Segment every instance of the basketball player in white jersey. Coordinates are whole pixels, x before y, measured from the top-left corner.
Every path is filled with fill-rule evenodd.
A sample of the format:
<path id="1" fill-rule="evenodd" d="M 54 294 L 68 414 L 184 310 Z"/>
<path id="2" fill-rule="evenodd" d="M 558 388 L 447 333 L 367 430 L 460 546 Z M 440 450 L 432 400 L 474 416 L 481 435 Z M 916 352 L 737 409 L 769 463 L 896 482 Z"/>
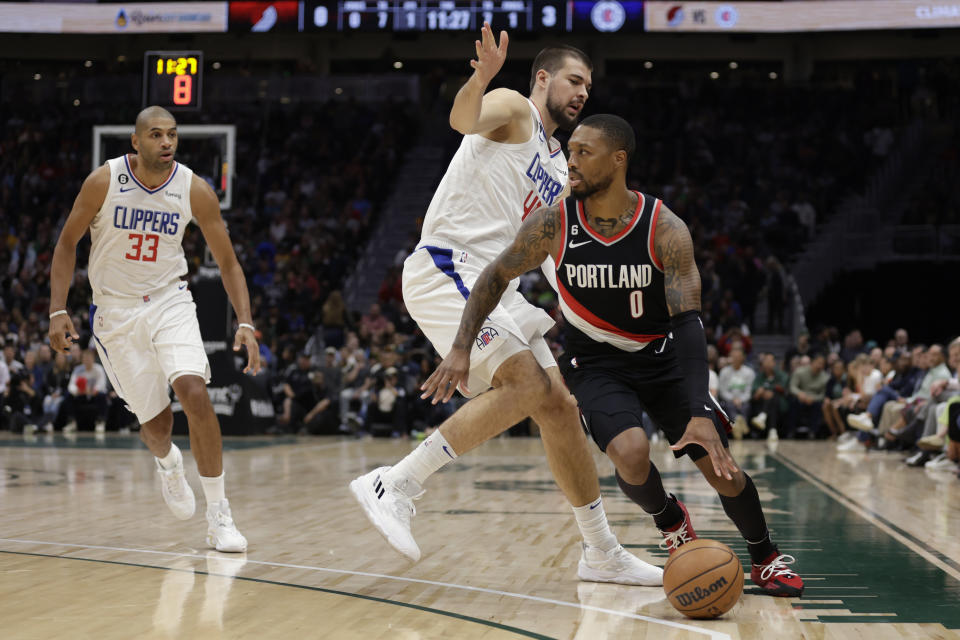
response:
<path id="1" fill-rule="evenodd" d="M 591 63 L 584 53 L 571 47 L 550 47 L 540 52 L 533 63 L 529 98 L 507 88 L 484 92 L 505 61 L 508 39 L 502 31 L 499 46 L 486 22 L 471 65 L 475 71 L 456 96 L 449 123 L 465 136 L 433 198 L 425 218 L 421 240 L 404 264 L 403 290 L 405 306 L 440 354 L 450 351 L 471 286 L 485 266 L 512 242 L 524 218 L 540 207 L 559 203 L 567 186 L 566 160 L 553 133 L 558 127 L 573 128 L 591 87 Z M 552 473 L 571 505 L 584 540 L 577 574 L 584 580 L 647 585 L 662 585 L 662 571 L 634 557 L 621 547 L 609 527 L 602 505 L 596 469 L 579 422 L 575 401 L 566 390 L 544 335 L 554 323 L 547 313 L 529 304 L 517 290 L 517 280 L 474 338 L 469 380 L 461 391 L 471 399 L 410 454 L 393 467 L 381 467 L 352 481 L 351 490 L 373 524 L 395 549 L 417 562 L 421 552 L 411 533 L 410 519 L 426 478 L 447 463 L 529 416 L 538 423 Z M 447 401 L 455 390 L 450 388 L 441 393 Z"/>
<path id="2" fill-rule="evenodd" d="M 225 494 L 220 427 L 205 386 L 210 379 L 210 370 L 200 333 L 195 304 L 183 278 L 188 269 L 181 242 L 187 224 L 196 221 L 220 269 L 224 285 L 239 321 L 233 350 L 245 347 L 249 358 L 244 372 L 258 373 L 260 364 L 245 278 L 220 214 L 219 203 L 212 189 L 187 167 L 174 161 L 178 140 L 174 116 L 160 107 L 148 107 L 138 115 L 131 141 L 137 153 L 114 158 L 92 172 L 85 181 L 58 239 L 52 262 L 49 339 L 53 349 L 65 353 L 79 337 L 65 307 L 74 269 L 76 244 L 89 229 L 92 238 L 88 274 L 93 294 L 90 319 L 94 342 L 111 383 L 141 424 L 140 437 L 155 457 L 164 499 L 176 518 L 189 519 L 195 512 L 195 497 L 185 478 L 182 454 L 171 439 L 173 420 L 168 387 L 172 386 L 188 419 L 190 440 L 207 504 L 207 543 L 222 552 L 244 552 L 248 543 L 234 524 Z"/>

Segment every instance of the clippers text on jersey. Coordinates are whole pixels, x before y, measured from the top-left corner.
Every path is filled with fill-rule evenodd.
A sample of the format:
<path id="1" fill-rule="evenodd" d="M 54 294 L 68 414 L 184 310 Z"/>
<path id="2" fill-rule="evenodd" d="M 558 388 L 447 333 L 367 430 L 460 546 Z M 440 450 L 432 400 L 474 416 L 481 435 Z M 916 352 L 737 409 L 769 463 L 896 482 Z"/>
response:
<path id="1" fill-rule="evenodd" d="M 543 204 L 551 207 L 565 185 L 552 177 L 541 161 L 540 153 L 536 153 L 526 171 L 526 175 L 534 182 L 535 186 L 527 195 L 524 202 L 524 218 Z"/>

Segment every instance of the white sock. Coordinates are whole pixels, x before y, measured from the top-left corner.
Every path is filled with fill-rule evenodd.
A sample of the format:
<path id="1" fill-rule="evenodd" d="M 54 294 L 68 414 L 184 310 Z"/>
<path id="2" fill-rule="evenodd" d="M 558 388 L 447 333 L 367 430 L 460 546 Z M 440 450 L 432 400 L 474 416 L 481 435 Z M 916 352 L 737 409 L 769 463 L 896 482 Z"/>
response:
<path id="1" fill-rule="evenodd" d="M 616 548 L 619 544 L 615 536 L 609 527 L 602 502 L 602 498 L 598 497 L 595 501 L 580 507 L 572 507 L 584 542 L 589 546 L 599 548 L 604 551 L 610 551 Z"/>
<path id="2" fill-rule="evenodd" d="M 225 498 L 224 477 L 223 471 L 218 477 L 208 477 L 200 476 L 200 480 L 207 504 L 218 503 Z"/>
<path id="3" fill-rule="evenodd" d="M 384 480 L 398 484 L 403 478 L 410 478 L 422 485 L 428 477 L 448 463 L 456 459 L 457 455 L 438 429 L 425 439 L 421 444 L 386 473 Z"/>
<path id="4" fill-rule="evenodd" d="M 175 444 L 171 442 L 170 450 L 166 456 L 162 458 L 156 458 L 163 469 L 170 469 L 174 467 L 182 461 L 182 455 L 179 449 Z"/>

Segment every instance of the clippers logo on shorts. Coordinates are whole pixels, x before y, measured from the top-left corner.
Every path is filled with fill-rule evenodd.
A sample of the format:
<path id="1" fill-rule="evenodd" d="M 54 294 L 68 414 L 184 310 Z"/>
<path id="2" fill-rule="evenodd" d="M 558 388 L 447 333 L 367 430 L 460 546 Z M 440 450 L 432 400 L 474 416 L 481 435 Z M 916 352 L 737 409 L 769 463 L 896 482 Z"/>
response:
<path id="1" fill-rule="evenodd" d="M 477 348 L 481 350 L 492 342 L 494 338 L 499 335 L 495 328 L 489 327 L 484 327 L 476 339 Z"/>

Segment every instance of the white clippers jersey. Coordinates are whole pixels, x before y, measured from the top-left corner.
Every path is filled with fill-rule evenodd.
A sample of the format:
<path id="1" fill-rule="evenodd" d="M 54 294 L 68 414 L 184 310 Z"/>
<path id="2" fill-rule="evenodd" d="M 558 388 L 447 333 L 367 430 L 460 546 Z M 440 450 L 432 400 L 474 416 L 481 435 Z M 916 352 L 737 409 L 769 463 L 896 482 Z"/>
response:
<path id="1" fill-rule="evenodd" d="M 534 127 L 531 138 L 524 143 L 512 144 L 495 142 L 477 134 L 465 135 L 432 199 L 424 221 L 420 246 L 435 245 L 461 249 L 485 263 L 492 262 L 514 239 L 523 219 L 539 207 L 556 205 L 567 184 L 567 163 L 559 142 L 552 137 L 547 139 L 537 107 L 528 100 Z"/>
<path id="2" fill-rule="evenodd" d="M 182 243 L 185 228 L 192 218 L 190 191 L 193 171 L 176 161 L 167 180 L 155 189 L 149 189 L 136 180 L 126 155 L 108 161 L 111 175 L 108 192 L 100 210 L 95 216 L 90 227 L 92 245 L 89 261 L 88 272 L 95 303 L 100 296 L 141 297 L 175 282 L 188 272 Z"/>

